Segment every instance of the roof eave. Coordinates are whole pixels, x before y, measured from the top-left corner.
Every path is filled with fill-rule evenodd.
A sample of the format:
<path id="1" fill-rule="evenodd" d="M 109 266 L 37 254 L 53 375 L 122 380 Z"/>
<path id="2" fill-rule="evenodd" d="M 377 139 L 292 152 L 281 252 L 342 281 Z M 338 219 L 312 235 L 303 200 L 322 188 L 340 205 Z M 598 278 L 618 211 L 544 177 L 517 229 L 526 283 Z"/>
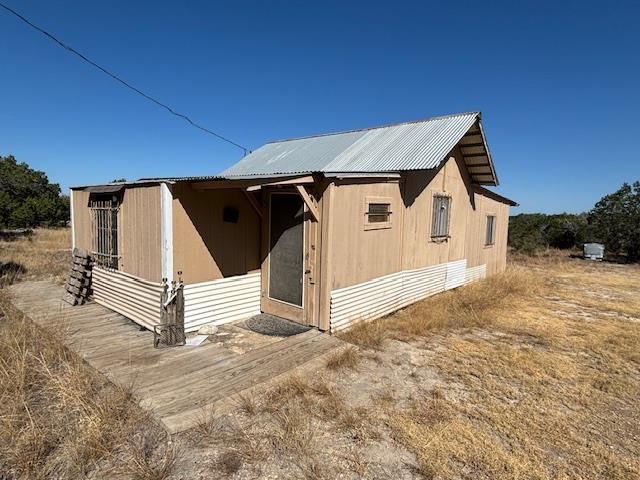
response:
<path id="1" fill-rule="evenodd" d="M 479 113 L 477 118 L 478 120 L 478 125 L 484 146 L 487 153 L 487 156 L 492 175 L 494 179 L 494 183 L 486 183 L 494 186 L 499 186 L 499 180 L 496 171 L 495 167 L 486 137 L 482 124 L 481 118 L 481 114 Z"/>

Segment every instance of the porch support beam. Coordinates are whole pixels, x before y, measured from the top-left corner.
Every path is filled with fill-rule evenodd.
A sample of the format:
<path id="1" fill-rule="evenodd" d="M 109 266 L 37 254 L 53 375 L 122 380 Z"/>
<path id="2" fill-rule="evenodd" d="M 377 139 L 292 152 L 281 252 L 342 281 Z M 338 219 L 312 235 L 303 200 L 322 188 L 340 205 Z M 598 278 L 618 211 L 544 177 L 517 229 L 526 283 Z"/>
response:
<path id="1" fill-rule="evenodd" d="M 295 185 L 295 187 L 301 197 L 307 206 L 315 222 L 319 222 L 320 216 L 319 211 L 313 199 L 311 198 L 303 185 Z"/>
<path id="2" fill-rule="evenodd" d="M 276 178 L 267 179 L 263 178 L 250 179 L 242 178 L 244 179 L 191 182 L 192 188 L 196 190 L 221 189 L 234 188 L 248 188 L 256 190 L 260 187 L 275 186 L 288 186 L 296 184 L 310 184 L 314 183 L 313 175 L 304 176 L 291 178 L 291 177 L 280 180 Z"/>
<path id="3" fill-rule="evenodd" d="M 263 217 L 263 212 L 262 207 L 253 194 L 246 190 L 243 190 L 243 192 L 249 202 L 257 214 L 260 218 L 261 220 Z"/>

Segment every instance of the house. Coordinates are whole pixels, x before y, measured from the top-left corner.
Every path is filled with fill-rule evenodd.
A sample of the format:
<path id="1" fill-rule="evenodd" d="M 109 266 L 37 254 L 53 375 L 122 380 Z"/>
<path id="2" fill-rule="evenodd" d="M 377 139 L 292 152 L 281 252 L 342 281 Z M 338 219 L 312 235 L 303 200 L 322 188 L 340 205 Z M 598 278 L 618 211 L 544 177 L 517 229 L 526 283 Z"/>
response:
<path id="1" fill-rule="evenodd" d="M 221 324 L 265 312 L 334 333 L 359 321 L 379 317 L 425 297 L 499 272 L 505 269 L 509 207 L 517 204 L 485 188 L 499 184 L 478 111 L 392 125 L 267 143 L 215 177 L 151 178 L 130 182 L 72 188 L 73 245 L 92 251 L 95 258 L 93 285 L 95 301 L 125 315 L 148 329 L 158 323 L 163 280 L 184 282 L 185 331 L 195 331 L 205 323 Z"/>

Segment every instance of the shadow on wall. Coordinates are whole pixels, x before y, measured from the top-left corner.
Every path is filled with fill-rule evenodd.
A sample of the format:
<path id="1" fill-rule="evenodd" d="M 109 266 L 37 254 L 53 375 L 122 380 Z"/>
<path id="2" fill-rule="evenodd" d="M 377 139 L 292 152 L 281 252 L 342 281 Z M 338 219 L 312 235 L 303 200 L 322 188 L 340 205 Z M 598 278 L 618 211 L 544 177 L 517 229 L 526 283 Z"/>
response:
<path id="1" fill-rule="evenodd" d="M 410 172 L 404 176 L 404 187 L 402 190 L 402 196 L 405 207 L 410 207 L 428 186 L 442 169 L 443 170 L 447 162 L 443 162 L 437 169 L 426 170 Z M 464 180 L 465 186 L 471 207 L 474 211 L 476 209 L 474 192 L 471 187 L 472 183 L 467 172 L 467 168 L 459 154 L 452 152 L 447 157 L 455 156 L 456 164 Z"/>
<path id="2" fill-rule="evenodd" d="M 260 219 L 246 198 L 244 193 L 240 189 L 195 190 L 189 187 L 182 187 L 176 192 L 188 217 L 218 270 L 223 277 L 227 277 L 244 274 L 259 269 L 261 264 L 260 253 Z M 188 232 L 184 232 L 185 236 L 183 248 L 191 248 Z M 189 252 L 184 256 L 189 259 Z"/>

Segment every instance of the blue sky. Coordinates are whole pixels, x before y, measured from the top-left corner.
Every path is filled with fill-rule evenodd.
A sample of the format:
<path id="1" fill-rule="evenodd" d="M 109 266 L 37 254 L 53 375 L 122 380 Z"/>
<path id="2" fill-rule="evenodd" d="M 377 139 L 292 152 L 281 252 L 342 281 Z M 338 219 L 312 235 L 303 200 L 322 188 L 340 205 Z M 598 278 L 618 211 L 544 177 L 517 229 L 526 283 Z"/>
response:
<path id="1" fill-rule="evenodd" d="M 371 126 L 463 111 L 480 110 L 501 182 L 498 192 L 522 203 L 517 212 L 577 212 L 589 209 L 601 196 L 618 188 L 625 181 L 640 180 L 640 159 L 636 149 L 640 100 L 640 53 L 640 2 L 383 2 L 307 2 L 113 1 L 107 2 L 2 0 L 102 65 L 200 123 L 252 149 L 272 139 Z M 0 10 L 0 155 L 12 154 L 44 172 L 63 186 L 104 182 L 120 176 L 129 179 L 152 176 L 214 174 L 238 160 L 243 152 L 195 129 L 114 82 L 8 14 Z"/>

